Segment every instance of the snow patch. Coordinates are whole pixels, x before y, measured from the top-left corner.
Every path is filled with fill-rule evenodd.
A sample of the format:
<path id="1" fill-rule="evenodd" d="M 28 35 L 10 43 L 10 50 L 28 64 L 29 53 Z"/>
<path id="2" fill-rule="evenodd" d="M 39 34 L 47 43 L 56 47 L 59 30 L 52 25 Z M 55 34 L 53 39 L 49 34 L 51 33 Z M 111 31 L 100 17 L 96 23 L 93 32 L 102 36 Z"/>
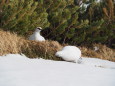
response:
<path id="1" fill-rule="evenodd" d="M 85 58 L 81 59 L 83 60 L 82 64 L 73 63 L 69 62 L 59 61 L 46 60 L 42 59 L 30 59 L 23 55 L 15 54 L 11 54 L 4 56 L 0 56 L 0 86 L 115 86 L 115 69 L 110 69 L 114 67 L 115 67 L 115 62 L 105 61 L 107 60 L 102 60 L 94 58 Z M 96 65 L 107 66 L 103 68 L 94 66 Z"/>
<path id="2" fill-rule="evenodd" d="M 92 58 L 82 57 L 82 64 L 96 67 L 106 68 L 115 69 L 115 62 L 112 62 L 107 60 L 103 60 L 96 58 Z"/>

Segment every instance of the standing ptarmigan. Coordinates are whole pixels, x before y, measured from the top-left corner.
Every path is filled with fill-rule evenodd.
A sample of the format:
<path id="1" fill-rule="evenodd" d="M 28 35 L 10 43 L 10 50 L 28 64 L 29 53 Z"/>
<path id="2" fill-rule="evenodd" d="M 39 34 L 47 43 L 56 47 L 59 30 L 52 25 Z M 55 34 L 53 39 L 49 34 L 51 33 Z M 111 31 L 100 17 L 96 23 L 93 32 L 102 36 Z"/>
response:
<path id="1" fill-rule="evenodd" d="M 78 47 L 74 46 L 66 46 L 60 51 L 56 52 L 55 56 L 56 54 L 56 56 L 61 58 L 66 61 L 74 62 L 81 63 L 81 51 Z"/>
<path id="2" fill-rule="evenodd" d="M 45 38 L 44 37 L 40 35 L 40 33 L 42 29 L 41 27 L 37 27 L 35 31 L 29 38 L 29 40 L 41 41 L 45 41 Z"/>

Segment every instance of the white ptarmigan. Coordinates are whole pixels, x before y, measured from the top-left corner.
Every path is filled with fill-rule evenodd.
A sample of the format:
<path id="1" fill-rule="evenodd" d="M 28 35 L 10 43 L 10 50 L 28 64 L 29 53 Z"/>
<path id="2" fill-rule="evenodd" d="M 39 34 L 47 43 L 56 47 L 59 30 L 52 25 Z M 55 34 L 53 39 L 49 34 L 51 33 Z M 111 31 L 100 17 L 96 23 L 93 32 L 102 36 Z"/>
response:
<path id="1" fill-rule="evenodd" d="M 56 52 L 55 56 L 56 54 L 56 56 L 61 58 L 66 61 L 74 62 L 77 63 L 75 62 L 80 63 L 81 63 L 81 51 L 78 47 L 74 46 L 66 46 L 60 51 Z"/>
<path id="2" fill-rule="evenodd" d="M 44 37 L 40 35 L 40 33 L 42 29 L 41 27 L 37 27 L 35 31 L 29 38 L 29 40 L 41 41 L 45 41 L 45 38 Z"/>

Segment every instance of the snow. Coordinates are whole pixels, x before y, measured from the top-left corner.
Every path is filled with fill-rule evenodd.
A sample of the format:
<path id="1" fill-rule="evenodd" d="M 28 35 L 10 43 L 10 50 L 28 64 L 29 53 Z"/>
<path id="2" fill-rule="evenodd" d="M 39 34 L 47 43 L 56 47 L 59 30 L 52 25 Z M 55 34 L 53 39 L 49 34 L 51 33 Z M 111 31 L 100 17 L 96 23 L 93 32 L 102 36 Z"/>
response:
<path id="1" fill-rule="evenodd" d="M 115 86 L 115 62 L 105 61 L 107 60 L 102 60 L 94 58 L 82 58 L 82 60 L 83 60 L 81 64 L 69 62 L 61 61 L 56 61 L 40 59 L 30 59 L 23 55 L 15 54 L 9 54 L 5 56 L 0 56 L 0 86 Z"/>
<path id="2" fill-rule="evenodd" d="M 99 47 L 95 46 L 94 47 L 94 51 L 98 51 L 99 49 Z"/>
<path id="3" fill-rule="evenodd" d="M 40 34 L 42 28 L 41 27 L 37 27 L 39 28 L 36 28 L 35 32 L 31 35 L 30 34 L 29 40 L 33 40 L 40 41 L 45 41 L 45 38 L 42 36 Z"/>
<path id="4" fill-rule="evenodd" d="M 60 51 L 56 52 L 55 56 L 56 55 L 58 57 L 60 57 L 66 61 L 77 62 L 80 60 L 81 55 L 81 51 L 78 47 L 74 46 L 66 46 Z"/>

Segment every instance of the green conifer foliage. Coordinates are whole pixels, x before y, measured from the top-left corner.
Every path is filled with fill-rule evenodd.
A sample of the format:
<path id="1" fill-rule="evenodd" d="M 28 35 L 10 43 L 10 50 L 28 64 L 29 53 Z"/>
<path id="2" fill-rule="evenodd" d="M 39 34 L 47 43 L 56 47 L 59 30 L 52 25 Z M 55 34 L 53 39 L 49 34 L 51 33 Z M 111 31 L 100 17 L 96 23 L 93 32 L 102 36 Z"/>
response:
<path id="1" fill-rule="evenodd" d="M 115 47 L 114 38 L 115 40 L 115 5 L 113 2 L 113 0 L 100 0 L 102 1 L 97 3 L 96 0 L 82 0 L 83 6 L 84 7 L 80 7 L 80 0 L 0 0 L 0 28 L 4 28 L 4 30 L 7 30 L 14 31 L 20 34 L 24 35 L 28 35 L 32 32 L 33 32 L 35 28 L 39 26 L 40 27 L 44 28 L 42 35 L 47 38 L 49 39 L 56 40 L 62 43 L 68 43 L 81 45 L 82 44 L 101 43 L 105 43 L 111 46 Z M 84 6 L 88 3 L 88 7 Z M 78 1 L 77 4 L 76 3 L 75 5 L 76 1 Z"/>
<path id="2" fill-rule="evenodd" d="M 5 1 L 3 6 L 1 7 L 3 8 L 0 8 L 2 11 L 0 14 L 0 19 L 1 17 L 0 23 L 0 27 L 7 29 L 5 30 L 10 30 L 18 32 L 20 34 L 24 34 L 30 30 L 32 30 L 38 26 L 40 26 L 44 28 L 44 27 L 48 27 L 49 25 L 49 21 L 48 23 L 47 17 L 48 15 L 46 11 L 42 6 L 43 6 L 42 3 L 43 2 L 37 2 L 34 0 L 10 0 L 7 4 Z M 3 2 L 0 2 L 1 5 Z"/>
<path id="3" fill-rule="evenodd" d="M 115 9 L 114 7 L 115 3 L 114 5 L 113 0 L 101 0 L 100 2 L 96 2 L 96 0 L 89 0 L 88 3 L 89 4 L 86 10 L 87 11 L 83 11 L 80 13 L 79 20 L 81 21 L 87 19 L 88 19 L 89 23 L 88 25 L 81 29 L 82 30 L 84 29 L 86 34 L 85 41 L 83 41 L 87 44 L 90 43 L 88 44 L 93 43 L 101 43 L 106 44 L 111 47 L 115 48 L 115 42 L 112 40 L 115 40 L 115 35 L 114 37 L 115 31 L 115 13 L 114 9 Z M 85 30 L 86 29 L 88 30 Z"/>
<path id="4" fill-rule="evenodd" d="M 58 1 L 52 0 L 47 0 L 43 2 L 46 4 L 47 1 L 49 3 L 47 3 L 48 5 L 44 5 L 48 8 L 46 8 L 48 13 L 48 19 L 50 23 L 49 29 L 49 33 L 45 34 L 45 36 L 55 40 L 57 40 L 61 42 L 65 42 L 64 43 L 71 39 L 75 34 L 76 33 L 75 29 L 78 24 L 79 26 L 78 17 L 78 12 L 75 12 L 80 8 L 74 4 L 74 0 L 56 0 Z M 49 4 L 51 6 L 48 6 Z"/>

